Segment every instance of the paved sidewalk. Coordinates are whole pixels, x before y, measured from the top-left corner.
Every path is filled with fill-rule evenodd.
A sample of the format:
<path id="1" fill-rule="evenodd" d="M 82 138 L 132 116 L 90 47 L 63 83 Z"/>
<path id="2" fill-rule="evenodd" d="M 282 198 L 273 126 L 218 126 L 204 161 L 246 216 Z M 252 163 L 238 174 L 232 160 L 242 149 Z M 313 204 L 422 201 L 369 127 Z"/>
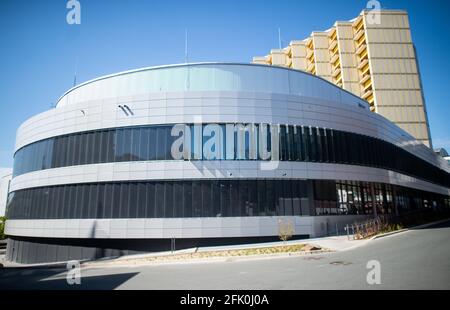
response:
<path id="1" fill-rule="evenodd" d="M 235 250 L 255 248 L 264 248 L 278 246 L 289 245 L 306 244 L 319 247 L 325 251 L 298 252 L 297 255 L 320 254 L 326 252 L 344 251 L 350 249 L 366 244 L 369 240 L 348 240 L 348 236 L 332 236 L 319 238 L 291 240 L 285 242 L 281 241 L 260 243 L 244 244 L 222 246 L 202 247 L 198 247 L 174 251 L 169 251 L 129 255 L 118 257 L 105 258 L 93 261 L 84 262 L 84 266 L 93 266 L 98 264 L 114 262 L 123 262 L 163 256 L 169 256 L 185 254 L 196 253 L 219 251 Z M 60 262 L 36 264 L 22 264 L 11 262 L 1 261 L 5 267 L 58 267 L 65 266 L 66 262 Z M 279 253 L 275 254 L 269 254 L 242 256 L 233 256 L 232 259 L 249 259 L 263 257 L 272 257 L 293 255 L 293 253 Z M 217 258 L 211 257 L 212 258 L 188 259 L 176 263 L 189 262 L 196 262 L 204 260 L 226 260 L 228 257 L 221 257 Z"/>
<path id="2" fill-rule="evenodd" d="M 208 247 L 194 248 L 171 252 L 163 252 L 133 255 L 123 256 L 118 258 L 106 259 L 83 263 L 84 267 L 90 268 L 114 266 L 131 266 L 145 264 L 177 264 L 196 263 L 217 262 L 234 261 L 277 258 L 295 256 L 326 254 L 327 253 L 344 251 L 361 246 L 369 242 L 371 240 L 348 240 L 348 236 L 334 236 L 328 237 L 309 239 L 304 239 L 263 243 Z M 273 247 L 280 246 L 296 245 L 298 244 L 309 245 L 321 248 L 320 250 L 293 252 L 285 252 L 270 254 L 261 254 L 237 256 L 216 256 L 196 258 L 192 257 L 176 259 L 170 259 L 174 256 L 185 254 L 248 249 Z M 152 261 L 152 258 L 161 258 L 161 260 Z M 166 261 L 164 257 L 168 257 Z"/>

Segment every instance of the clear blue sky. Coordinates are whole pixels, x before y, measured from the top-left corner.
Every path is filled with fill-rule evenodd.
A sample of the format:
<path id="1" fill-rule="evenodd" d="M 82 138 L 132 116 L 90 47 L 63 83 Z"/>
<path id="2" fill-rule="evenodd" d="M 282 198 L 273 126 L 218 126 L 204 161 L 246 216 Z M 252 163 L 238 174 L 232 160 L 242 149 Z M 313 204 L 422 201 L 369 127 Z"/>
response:
<path id="1" fill-rule="evenodd" d="M 186 0 L 182 1 L 96 0 L 81 0 L 81 25 L 67 25 L 66 20 L 66 0 L 0 0 L 0 166 L 12 166 L 12 161 L 16 130 L 21 123 L 33 115 L 45 111 L 72 85 L 76 62 L 78 57 L 78 83 L 103 75 L 135 68 L 184 62 L 184 28 L 189 30 L 189 62 L 216 61 L 250 62 L 254 55 L 264 55 L 278 44 L 278 27 L 281 28 L 283 45 L 287 45 L 290 40 L 306 38 L 313 30 L 326 30 L 337 20 L 346 20 L 356 17 L 368 1 L 349 0 L 331 1 L 259 1 L 242 0 L 204 1 Z M 448 93 L 450 86 L 450 33 L 448 29 L 450 1 L 381 0 L 382 7 L 392 9 L 406 9 L 409 13 L 413 39 L 416 44 L 433 140 L 435 147 L 444 146 L 450 151 L 450 105 Z"/>

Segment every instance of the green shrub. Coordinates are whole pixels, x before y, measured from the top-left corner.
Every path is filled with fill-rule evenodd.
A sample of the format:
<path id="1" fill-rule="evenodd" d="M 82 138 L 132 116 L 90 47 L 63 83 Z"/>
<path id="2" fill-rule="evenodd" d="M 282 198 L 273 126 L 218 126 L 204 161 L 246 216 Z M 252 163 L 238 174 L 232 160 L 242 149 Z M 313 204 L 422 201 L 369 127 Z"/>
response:
<path id="1" fill-rule="evenodd" d="M 6 221 L 6 217 L 0 217 L 0 240 L 5 239 L 4 230 L 5 225 Z"/>

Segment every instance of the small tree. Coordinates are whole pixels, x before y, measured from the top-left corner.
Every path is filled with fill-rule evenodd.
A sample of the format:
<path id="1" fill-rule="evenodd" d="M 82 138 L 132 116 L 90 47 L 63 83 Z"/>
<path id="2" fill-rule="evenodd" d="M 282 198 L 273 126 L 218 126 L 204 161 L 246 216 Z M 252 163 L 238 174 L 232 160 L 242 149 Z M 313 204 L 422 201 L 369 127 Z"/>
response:
<path id="1" fill-rule="evenodd" d="M 4 230 L 5 225 L 6 221 L 6 217 L 0 217 L 0 240 L 5 239 Z"/>
<path id="2" fill-rule="evenodd" d="M 281 241 L 285 242 L 291 238 L 294 234 L 295 232 L 293 223 L 291 219 L 284 221 L 281 219 L 279 219 L 278 222 L 278 235 Z"/>

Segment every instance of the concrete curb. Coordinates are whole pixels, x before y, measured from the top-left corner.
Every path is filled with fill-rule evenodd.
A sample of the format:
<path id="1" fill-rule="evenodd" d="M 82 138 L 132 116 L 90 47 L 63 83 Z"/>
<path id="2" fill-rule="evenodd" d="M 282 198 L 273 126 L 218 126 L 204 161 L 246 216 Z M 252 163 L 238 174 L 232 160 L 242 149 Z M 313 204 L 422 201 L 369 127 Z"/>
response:
<path id="1" fill-rule="evenodd" d="M 444 223 L 450 221 L 450 218 L 446 219 L 433 222 L 407 228 L 378 235 L 376 235 L 370 238 L 369 240 L 373 240 L 381 238 L 388 236 L 394 235 L 400 233 L 405 232 L 416 229 L 421 229 L 425 228 L 442 223 Z"/>
<path id="2" fill-rule="evenodd" d="M 305 256 L 317 254 L 323 254 L 335 252 L 335 250 L 331 249 L 322 248 L 322 250 L 310 251 L 288 252 L 265 254 L 260 254 L 241 256 L 214 256 L 210 257 L 182 259 L 178 260 L 156 261 L 145 261 L 148 259 L 167 256 L 168 257 L 179 255 L 204 252 L 208 252 L 208 250 L 197 251 L 200 248 L 193 248 L 178 250 L 173 252 L 169 251 L 153 253 L 135 254 L 117 257 L 106 257 L 96 260 L 80 260 L 81 268 L 121 267 L 126 267 L 142 265 L 152 265 L 181 264 L 198 263 L 221 262 L 229 262 L 233 261 L 258 259 L 291 257 L 296 256 Z M 14 263 L 4 261 L 4 268 L 12 269 L 29 268 L 61 268 L 65 269 L 68 261 L 47 263 L 26 264 Z M 219 249 L 221 247 L 211 247 L 215 251 L 238 250 L 251 248 L 251 244 L 246 244 L 244 247 Z M 313 243 L 299 242 L 298 244 L 305 244 L 315 245 Z M 266 248 L 271 246 L 262 246 Z M 134 261 L 141 261 L 137 263 Z"/>
<path id="3" fill-rule="evenodd" d="M 229 262 L 255 260 L 260 260 L 274 258 L 303 257 L 311 256 L 319 254 L 325 254 L 332 253 L 335 251 L 329 250 L 316 250 L 318 251 L 302 252 L 291 252 L 267 254 L 240 256 L 220 256 L 189 259 L 161 261 L 153 261 L 133 262 L 134 258 L 128 258 L 129 262 L 125 259 L 101 262 L 95 262 L 97 261 L 82 263 L 81 267 L 84 269 L 88 269 L 118 267 L 130 267 L 148 265 L 146 266 L 153 265 L 151 266 L 166 265 L 187 264 L 206 263 Z M 144 257 L 139 259 L 145 259 Z"/>
<path id="4" fill-rule="evenodd" d="M 403 228 L 405 229 L 402 229 L 385 233 L 373 236 L 368 240 L 373 240 L 388 236 L 397 234 L 403 232 L 405 232 L 409 230 L 408 228 Z"/>

